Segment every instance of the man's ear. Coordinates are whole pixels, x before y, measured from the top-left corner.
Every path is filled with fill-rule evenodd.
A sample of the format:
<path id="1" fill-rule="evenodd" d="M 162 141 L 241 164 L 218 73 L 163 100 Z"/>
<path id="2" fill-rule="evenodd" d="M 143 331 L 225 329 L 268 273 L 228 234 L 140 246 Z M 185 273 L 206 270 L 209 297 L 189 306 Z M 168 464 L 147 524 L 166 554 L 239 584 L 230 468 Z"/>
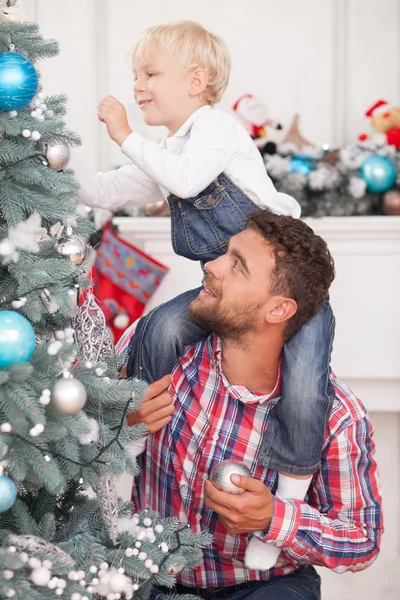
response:
<path id="1" fill-rule="evenodd" d="M 273 301 L 270 304 L 269 309 L 266 316 L 267 321 L 271 324 L 278 324 L 287 321 L 294 316 L 297 311 L 297 304 L 294 299 L 279 296 L 275 296 L 269 300 Z"/>
<path id="2" fill-rule="evenodd" d="M 207 86 L 208 80 L 207 76 L 204 70 L 198 69 L 194 70 L 190 77 L 190 82 L 189 95 L 193 96 L 197 96 L 202 94 Z"/>

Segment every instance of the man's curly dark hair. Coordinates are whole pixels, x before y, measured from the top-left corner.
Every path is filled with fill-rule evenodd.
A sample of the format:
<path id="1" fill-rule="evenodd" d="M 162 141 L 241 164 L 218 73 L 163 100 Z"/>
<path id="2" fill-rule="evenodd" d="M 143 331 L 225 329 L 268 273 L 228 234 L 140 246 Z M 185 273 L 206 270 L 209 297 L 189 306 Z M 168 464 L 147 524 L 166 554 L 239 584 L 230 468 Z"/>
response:
<path id="1" fill-rule="evenodd" d="M 271 288 L 268 293 L 289 297 L 296 301 L 298 308 L 296 313 L 288 322 L 285 332 L 285 342 L 289 339 L 308 321 L 319 311 L 328 295 L 330 286 L 335 276 L 334 262 L 325 241 L 319 236 L 305 223 L 299 219 L 288 216 L 275 214 L 268 209 L 262 209 L 249 215 L 247 222 L 248 227 L 258 232 L 272 249 L 275 257 L 275 266 Z"/>

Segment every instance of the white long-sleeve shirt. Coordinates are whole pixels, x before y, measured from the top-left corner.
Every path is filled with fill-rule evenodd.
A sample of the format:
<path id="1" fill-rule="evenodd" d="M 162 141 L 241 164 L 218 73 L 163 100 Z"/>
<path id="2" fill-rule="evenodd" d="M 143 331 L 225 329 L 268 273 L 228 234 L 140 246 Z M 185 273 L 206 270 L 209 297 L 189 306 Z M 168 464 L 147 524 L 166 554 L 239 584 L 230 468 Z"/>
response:
<path id="1" fill-rule="evenodd" d="M 166 199 L 170 193 L 182 198 L 194 197 L 207 187 L 222 171 L 251 199 L 258 204 L 267 206 L 276 213 L 300 217 L 300 206 L 291 196 L 277 192 L 267 173 L 261 156 L 253 141 L 244 128 L 233 116 L 205 105 L 193 113 L 174 135 L 165 137 L 160 143 L 146 139 L 136 131 L 130 134 L 121 147 L 122 151 L 134 164 L 92 176 L 77 161 L 71 163 L 81 188 L 77 199 L 89 206 L 104 208 L 114 211 L 125 206 L 140 206 Z"/>

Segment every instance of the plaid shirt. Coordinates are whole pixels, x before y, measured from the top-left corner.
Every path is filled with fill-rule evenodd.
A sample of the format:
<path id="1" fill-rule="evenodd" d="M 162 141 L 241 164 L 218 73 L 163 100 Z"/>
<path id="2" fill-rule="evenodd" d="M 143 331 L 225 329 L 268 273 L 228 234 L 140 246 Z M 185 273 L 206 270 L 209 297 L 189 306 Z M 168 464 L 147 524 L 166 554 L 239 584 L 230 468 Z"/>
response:
<path id="1" fill-rule="evenodd" d="M 221 347 L 219 338 L 214 334 L 190 348 L 173 371 L 171 388 L 175 401 L 175 411 L 170 424 L 147 439 L 146 452 L 140 457 L 142 470 L 133 492 L 133 500 L 139 510 L 150 508 L 164 517 L 175 516 L 196 531 L 207 530 L 213 534 L 213 544 L 205 548 L 203 564 L 191 571 L 184 570 L 178 578 L 184 585 L 204 587 L 229 586 L 248 580 L 263 580 L 292 572 L 301 564 L 321 565 L 338 572 L 361 570 L 369 565 L 378 555 L 382 529 L 381 499 L 374 453 L 373 431 L 364 407 L 345 385 L 331 375 L 336 395 L 327 428 L 320 469 L 314 476 L 305 501 L 275 498 L 272 521 L 268 533 L 261 539 L 273 542 L 282 548 L 276 567 L 268 571 L 251 571 L 244 566 L 248 535 L 229 535 L 215 513 L 204 505 L 204 482 L 212 468 L 223 460 L 230 459 L 245 463 L 250 469 L 253 477 L 262 480 L 274 493 L 277 483 L 277 473 L 257 464 L 262 435 L 267 430 L 270 411 L 279 399 L 280 381 L 269 396 L 258 396 L 243 387 L 229 385 L 221 366 Z"/>

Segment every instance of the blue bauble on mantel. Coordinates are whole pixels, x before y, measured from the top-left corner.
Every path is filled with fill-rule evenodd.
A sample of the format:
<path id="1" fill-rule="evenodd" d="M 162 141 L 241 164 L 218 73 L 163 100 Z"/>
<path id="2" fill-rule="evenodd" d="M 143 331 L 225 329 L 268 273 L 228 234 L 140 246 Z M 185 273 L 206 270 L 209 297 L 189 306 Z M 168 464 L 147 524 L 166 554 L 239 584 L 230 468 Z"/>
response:
<path id="1" fill-rule="evenodd" d="M 307 177 L 314 168 L 314 160 L 311 156 L 304 154 L 295 154 L 291 159 L 289 166 L 289 171 L 293 173 L 297 173 Z"/>
<path id="2" fill-rule="evenodd" d="M 373 154 L 364 160 L 360 167 L 360 175 L 367 185 L 367 189 L 371 192 L 382 193 L 392 188 L 396 180 L 397 173 L 395 164 L 391 159 L 377 154 Z"/>
<path id="3" fill-rule="evenodd" d="M 0 110 L 7 111 L 16 110 L 25 106 L 34 98 L 38 89 L 38 76 L 34 66 L 25 56 L 11 51 L 0 53 Z"/>
<path id="4" fill-rule="evenodd" d="M 0 313 L 0 369 L 6 368 L 22 362 L 29 361 L 34 352 L 36 339 L 34 330 L 29 321 L 22 315 L 14 311 L 2 310 Z"/>

